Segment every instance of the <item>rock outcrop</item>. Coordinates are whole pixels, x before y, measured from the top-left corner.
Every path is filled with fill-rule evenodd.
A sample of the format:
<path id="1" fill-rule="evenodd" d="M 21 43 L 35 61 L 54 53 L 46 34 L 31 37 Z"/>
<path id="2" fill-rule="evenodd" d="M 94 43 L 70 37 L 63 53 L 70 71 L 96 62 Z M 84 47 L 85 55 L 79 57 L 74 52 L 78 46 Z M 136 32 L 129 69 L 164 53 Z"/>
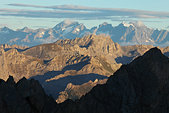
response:
<path id="1" fill-rule="evenodd" d="M 56 101 L 57 103 L 61 103 L 68 99 L 74 100 L 74 101 L 81 98 L 83 96 L 87 93 L 95 86 L 98 84 L 105 84 L 107 80 L 108 79 L 99 80 L 97 79 L 93 82 L 94 81 L 90 81 L 81 85 L 75 85 L 71 83 L 69 83 L 64 91 L 60 92 L 60 94 L 57 99 Z"/>
<path id="2" fill-rule="evenodd" d="M 43 69 L 47 66 L 43 63 L 43 60 L 30 56 L 27 56 L 21 53 L 16 49 L 11 49 L 7 51 L 6 52 L 3 48 L 0 52 L 1 52 L 0 59 L 0 78 L 6 80 L 7 80 L 8 76 L 11 75 L 13 76 L 15 81 L 17 81 L 21 79 L 23 77 L 29 78 L 34 75 L 40 74 L 45 70 Z"/>
<path id="3" fill-rule="evenodd" d="M 69 100 L 59 105 L 59 109 L 58 113 L 60 112 L 65 113 L 117 113 L 168 113 L 169 111 L 169 75 L 169 69 L 168 71 L 169 63 L 169 59 L 161 53 L 161 51 L 157 48 L 152 48 L 142 56 L 141 56 L 137 58 L 132 62 L 130 64 L 124 65 L 108 79 L 107 83 L 102 85 L 98 85 L 92 89 L 89 93 L 84 96 L 79 100 L 74 102 Z M 66 109 L 63 108 L 68 108 Z"/>
<path id="4" fill-rule="evenodd" d="M 64 91 L 67 85 L 71 81 L 68 79 L 73 78 L 81 82 L 78 82 L 78 85 L 81 85 L 89 81 L 93 81 L 96 79 L 103 79 L 108 77 L 118 69 L 122 64 L 117 64 L 113 57 L 116 56 L 117 51 L 121 50 L 119 45 L 113 42 L 108 36 L 100 35 L 98 36 L 94 35 L 90 35 L 83 38 L 78 38 L 74 40 L 62 40 L 55 43 L 48 44 L 44 44 L 25 49 L 14 46 L 2 45 L 0 52 L 0 78 L 6 80 L 8 79 L 9 75 L 13 76 L 15 81 L 19 81 L 23 77 L 28 78 L 33 78 L 39 81 L 42 85 L 47 93 L 51 95 L 56 99 L 60 91 Z M 84 76 L 81 78 L 86 77 L 83 81 L 79 76 Z M 77 82 L 73 82 L 73 84 L 77 85 Z M 61 87 L 57 87 L 58 84 Z"/>
<path id="5" fill-rule="evenodd" d="M 67 100 L 60 104 L 56 104 L 54 100 L 51 97 L 47 96 L 38 81 L 32 79 L 28 80 L 24 78 L 19 81 L 20 82 L 14 83 L 13 77 L 9 77 L 9 79 L 5 82 L 4 80 L 0 80 L 0 112 L 5 113 L 24 113 L 22 112 L 29 113 L 168 113 L 169 111 L 169 69 L 168 71 L 169 65 L 169 58 L 162 54 L 159 48 L 152 48 L 142 56 L 137 57 L 135 60 L 128 64 L 123 66 L 111 76 L 109 78 L 106 84 L 98 84 L 89 92 L 78 100 L 73 101 L 71 100 Z M 66 87 L 69 91 L 75 91 L 80 87 L 70 84 Z M 83 85 L 82 90 L 88 86 L 89 85 Z M 95 83 L 99 81 L 96 80 Z M 70 89 L 75 89 L 71 90 Z"/>
<path id="6" fill-rule="evenodd" d="M 33 78 L 38 80 L 48 94 L 53 96 L 56 100 L 60 92 L 64 91 L 69 83 L 72 82 L 72 84 L 80 86 L 89 81 L 94 81 L 96 79 L 102 80 L 110 76 L 118 69 L 119 69 L 122 64 L 127 64 L 136 58 L 143 54 L 148 50 L 154 46 L 146 45 L 120 46 L 119 44 L 112 41 L 110 36 L 104 35 L 96 35 L 88 35 L 82 38 L 69 39 L 59 40 L 57 42 L 48 44 L 44 44 L 36 46 L 30 48 L 22 47 L 15 45 L 12 46 L 4 44 L 5 45 L 0 46 L 0 78 L 4 80 L 8 79 L 9 75 L 13 76 L 15 81 L 19 81 L 23 77 L 28 78 L 26 79 Z M 169 51 L 168 47 L 164 48 L 160 48 L 163 53 L 167 56 L 169 56 Z"/>
<path id="7" fill-rule="evenodd" d="M 10 75 L 8 79 L 5 83 L 5 81 L 1 79 L 0 82 L 0 112 L 3 113 L 54 113 L 56 112 L 56 108 L 57 106 L 53 98 L 46 95 L 42 87 L 37 80 L 32 80 L 34 79 L 28 80 L 25 78 L 23 78 L 15 84 L 13 77 L 11 76 Z"/>

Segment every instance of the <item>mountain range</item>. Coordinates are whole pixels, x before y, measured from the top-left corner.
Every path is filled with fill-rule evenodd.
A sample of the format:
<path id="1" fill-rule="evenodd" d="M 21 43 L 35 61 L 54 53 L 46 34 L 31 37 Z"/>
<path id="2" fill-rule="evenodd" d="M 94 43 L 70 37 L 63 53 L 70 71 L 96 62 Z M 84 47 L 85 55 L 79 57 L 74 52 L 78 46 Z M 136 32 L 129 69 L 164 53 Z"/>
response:
<path id="1" fill-rule="evenodd" d="M 34 79 L 38 80 L 48 95 L 52 95 L 55 100 L 60 103 L 68 99 L 72 99 L 74 100 L 78 99 L 82 96 L 89 92 L 92 88 L 98 84 L 102 84 L 106 82 L 109 77 L 120 68 L 122 64 L 124 65 L 129 63 L 138 57 L 142 55 L 154 46 L 148 45 L 140 45 L 126 46 L 122 46 L 117 43 L 113 42 L 110 36 L 104 34 L 98 35 L 91 34 L 93 35 L 87 35 L 81 38 L 69 39 L 62 39 L 57 41 L 53 43 L 45 44 L 38 45 L 33 47 L 24 47 L 16 45 L 11 46 L 6 44 L 0 46 L 0 78 L 6 81 L 11 74 L 16 82 L 24 77 L 28 79 Z M 169 47 L 164 47 L 166 48 L 159 47 L 163 54 L 169 57 Z"/>
<path id="2" fill-rule="evenodd" d="M 161 50 L 156 47 L 150 49 L 143 55 L 136 58 L 131 62 L 129 64 L 123 65 L 111 76 L 108 79 L 106 83 L 94 85 L 91 91 L 90 91 L 79 99 L 73 101 L 69 99 L 64 102 L 58 105 L 50 96 L 46 95 L 42 87 L 37 80 L 32 79 L 30 80 L 23 78 L 16 83 L 11 75 L 6 81 L 0 79 L 0 112 L 5 113 L 24 113 L 22 112 L 29 113 L 61 113 L 168 113 L 169 111 L 169 69 L 168 71 L 169 65 L 169 58 L 162 54 Z M 67 89 L 75 88 L 73 89 L 78 89 L 78 86 L 72 86 L 72 84 L 68 84 Z M 84 88 L 89 86 L 87 85 L 83 85 L 82 89 L 86 89 Z M 97 79 L 94 83 L 98 82 Z"/>
<path id="3" fill-rule="evenodd" d="M 96 86 L 88 93 L 79 100 L 75 101 L 68 100 L 63 103 L 59 105 L 58 113 L 91 113 L 169 113 L 169 101 L 168 103 L 169 97 L 169 89 L 168 91 L 169 85 L 169 69 L 168 71 L 169 63 L 169 58 L 163 55 L 158 48 L 152 48 L 142 56 L 137 58 L 130 63 L 122 66 L 119 70 L 114 73 L 114 75 L 110 76 L 106 84 Z"/>
<path id="4" fill-rule="evenodd" d="M 112 24 L 109 24 L 105 22 L 101 24 L 97 27 L 98 26 L 95 26 L 90 29 L 86 28 L 87 27 L 83 24 L 76 22 L 68 20 L 65 20 L 52 28 L 46 29 L 40 28 L 35 30 L 25 27 L 22 29 L 13 30 L 7 27 L 0 28 L 0 44 L 7 44 L 12 45 L 17 44 L 15 45 L 30 46 L 28 47 L 39 45 L 39 44 L 50 43 L 56 42 L 57 40 L 64 39 L 74 39 L 78 37 L 80 38 L 86 36 L 86 35 L 95 34 L 97 35 L 102 34 L 109 35 L 113 41 L 118 43 L 121 45 L 136 45 L 138 44 L 160 46 L 165 46 L 169 45 L 169 31 L 165 30 L 161 30 L 149 28 L 140 21 L 127 23 L 123 22 L 117 26 L 112 26 Z"/>

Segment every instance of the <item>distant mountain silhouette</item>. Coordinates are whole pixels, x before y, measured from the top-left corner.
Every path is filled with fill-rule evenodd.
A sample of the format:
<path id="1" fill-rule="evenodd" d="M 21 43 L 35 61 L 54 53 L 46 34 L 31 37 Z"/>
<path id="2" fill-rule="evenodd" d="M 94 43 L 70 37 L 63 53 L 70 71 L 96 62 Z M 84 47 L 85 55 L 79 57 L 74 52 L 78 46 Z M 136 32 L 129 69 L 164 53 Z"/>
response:
<path id="1" fill-rule="evenodd" d="M 19 81 L 20 79 L 24 77 L 28 79 L 30 78 L 34 78 L 40 81 L 41 85 L 44 87 L 47 94 L 52 95 L 56 100 L 60 92 L 60 91 L 64 91 L 67 86 L 71 81 L 66 78 L 79 78 L 78 76 L 84 77 L 85 75 L 88 79 L 82 82 L 78 85 L 82 85 L 91 81 L 95 81 L 95 79 L 101 80 L 106 78 L 113 74 L 117 69 L 119 69 L 122 64 L 127 64 L 136 58 L 143 54 L 148 50 L 154 46 L 143 45 L 125 46 L 121 46 L 117 43 L 113 42 L 109 36 L 103 35 L 96 35 L 92 34 L 94 35 L 89 35 L 82 38 L 69 39 L 59 40 L 57 42 L 48 44 L 44 44 L 28 48 L 29 47 L 23 47 L 16 45 L 11 46 L 6 44 L 0 46 L 0 78 L 4 80 L 8 79 L 9 75 L 12 75 L 15 81 Z M 163 53 L 168 57 L 169 47 L 160 48 Z M 50 88 L 53 86 L 48 83 L 59 84 L 61 87 L 59 91 L 57 85 L 54 89 Z M 75 82 L 72 82 L 73 85 L 77 85 Z M 63 81 L 62 80 L 66 82 L 62 83 L 58 81 Z M 93 74 L 96 77 L 89 76 Z M 92 87 L 97 84 L 93 84 Z M 86 94 L 88 91 L 86 89 Z M 64 97 L 69 98 L 70 97 Z"/>
<path id="2" fill-rule="evenodd" d="M 28 28 L 29 27 L 25 27 L 21 29 L 15 30 L 10 29 L 6 27 L 2 28 L 0 28 L 0 44 L 8 44 L 12 45 L 15 44 L 25 46 L 30 46 L 28 47 L 35 46 L 41 44 L 47 43 L 51 43 L 55 42 L 60 39 L 74 39 L 78 37 L 80 38 L 86 36 L 86 35 L 95 34 L 97 35 L 102 34 L 109 35 L 113 41 L 118 43 L 122 45 L 133 45 L 140 44 L 149 45 L 153 45 L 157 46 L 158 45 L 163 46 L 167 46 L 169 43 L 169 31 L 165 30 L 160 30 L 156 29 L 148 28 L 143 22 L 139 21 L 127 23 L 123 22 L 121 23 L 117 26 L 111 26 L 113 25 L 106 22 L 103 23 L 98 26 L 99 27 L 95 26 L 90 29 L 86 28 L 82 23 L 75 22 L 68 20 L 66 20 L 59 23 L 55 26 L 53 28 L 45 29 L 41 28 L 33 30 Z"/>

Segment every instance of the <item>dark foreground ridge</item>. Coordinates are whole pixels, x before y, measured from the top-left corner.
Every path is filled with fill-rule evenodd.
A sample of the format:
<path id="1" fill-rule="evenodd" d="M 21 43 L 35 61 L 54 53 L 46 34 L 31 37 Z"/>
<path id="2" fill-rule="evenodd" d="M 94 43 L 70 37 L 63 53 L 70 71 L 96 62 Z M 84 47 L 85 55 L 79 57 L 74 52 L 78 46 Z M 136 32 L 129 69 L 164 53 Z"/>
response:
<path id="1" fill-rule="evenodd" d="M 59 112 L 62 113 L 168 113 L 169 111 L 169 59 L 161 53 L 161 51 L 157 48 L 152 48 L 142 56 L 138 57 L 134 61 L 127 65 L 123 65 L 118 71 L 114 73 L 114 75 L 109 78 L 106 84 L 102 85 L 98 85 L 91 90 L 86 96 L 82 97 L 79 101 L 73 102 L 68 101 L 64 103 L 62 103 L 60 108 L 66 108 L 68 109 L 63 109 Z"/>
<path id="2" fill-rule="evenodd" d="M 32 80 L 34 79 L 28 80 L 25 78 L 21 79 L 19 82 L 15 83 L 13 78 L 11 75 L 6 82 L 2 80 L 0 80 L 0 113 L 55 113 L 56 111 L 56 105 L 57 105 L 53 99 L 53 98 L 50 97 L 46 95 L 43 89 L 37 80 Z"/>
<path id="3" fill-rule="evenodd" d="M 11 77 L 5 82 L 1 80 L 0 85 L 0 112 L 5 113 L 23 113 L 23 109 L 25 113 L 85 113 L 168 113 L 169 111 L 169 59 L 161 53 L 161 51 L 157 48 L 152 48 L 142 56 L 138 57 L 132 62 L 130 64 L 124 65 L 108 79 L 107 83 L 103 85 L 98 85 L 92 89 L 89 93 L 84 96 L 79 100 L 75 101 L 68 100 L 61 104 L 56 105 L 54 101 L 50 97 L 45 94 L 42 88 L 38 82 L 34 80 L 30 80 L 22 79 L 18 83 L 14 83 Z"/>

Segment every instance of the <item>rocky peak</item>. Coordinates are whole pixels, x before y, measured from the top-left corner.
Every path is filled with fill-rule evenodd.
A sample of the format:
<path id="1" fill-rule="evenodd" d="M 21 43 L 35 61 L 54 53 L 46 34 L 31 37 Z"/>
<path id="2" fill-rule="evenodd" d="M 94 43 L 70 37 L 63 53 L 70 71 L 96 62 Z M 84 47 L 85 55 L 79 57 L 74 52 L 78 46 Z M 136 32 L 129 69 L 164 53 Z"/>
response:
<path id="1" fill-rule="evenodd" d="M 30 32 L 34 30 L 27 28 L 29 27 L 25 27 L 16 31 L 26 32 Z"/>
<path id="2" fill-rule="evenodd" d="M 0 33 L 9 33 L 13 31 L 14 30 L 12 30 L 7 27 L 2 27 L 4 28 L 0 28 Z"/>
<path id="3" fill-rule="evenodd" d="M 148 51 L 145 53 L 143 57 L 145 56 L 149 56 L 154 57 L 164 56 L 159 48 L 155 47 L 153 48 L 152 48 Z"/>
<path id="4" fill-rule="evenodd" d="M 15 82 L 13 76 L 9 76 L 9 77 L 6 82 L 8 84 L 14 86 L 15 84 Z"/>
<path id="5" fill-rule="evenodd" d="M 109 23 L 105 22 L 104 23 L 99 25 L 98 32 L 102 31 L 101 32 L 111 31 L 113 28 L 112 24 L 107 24 Z"/>
<path id="6" fill-rule="evenodd" d="M 146 27 L 142 21 L 136 21 L 128 23 L 131 24 L 136 27 Z"/>
<path id="7" fill-rule="evenodd" d="M 99 27 L 105 26 L 109 24 L 107 22 L 103 22 L 100 26 L 99 24 Z"/>
<path id="8" fill-rule="evenodd" d="M 169 69 L 168 71 L 169 63 L 169 59 L 164 55 L 162 53 L 157 47 L 155 47 L 146 52 L 144 55 L 137 58 L 131 63 L 129 64 L 128 68 L 132 69 L 130 70 L 135 70 L 134 72 L 132 71 L 133 77 L 136 79 L 140 79 L 141 82 L 141 79 L 143 83 L 145 83 L 152 84 L 150 83 L 155 81 L 149 81 L 155 79 L 159 80 L 158 81 L 158 83 L 151 83 L 154 84 L 159 84 L 160 87 L 169 82 L 168 77 L 169 79 Z M 141 73 L 145 73 L 142 75 L 141 77 Z M 134 74 L 135 72 L 135 76 Z M 150 80 L 148 80 L 149 78 Z"/>
<path id="9" fill-rule="evenodd" d="M 0 44 L 0 48 L 7 50 L 9 50 L 13 48 L 14 49 L 19 49 L 23 50 L 29 47 L 25 46 L 14 45 L 4 44 L 2 44 L 1 46 Z"/>
<path id="10" fill-rule="evenodd" d="M 28 80 L 25 78 L 21 79 L 18 83 L 16 83 L 13 81 L 13 77 L 10 76 L 6 82 L 2 80 L 0 80 L 0 112 L 3 113 L 48 113 L 46 112 L 54 113 L 56 108 L 56 104 L 54 100 L 50 97 L 45 94 L 43 89 L 39 83 L 38 81 L 31 79 L 32 80 Z"/>
<path id="11" fill-rule="evenodd" d="M 124 92 L 125 88 L 122 88 L 124 84 L 128 84 L 130 88 L 131 92 L 127 88 L 127 92 L 130 92 L 130 97 L 128 99 L 130 100 L 125 100 L 126 102 L 124 106 L 129 106 L 128 110 L 132 111 L 129 113 L 132 113 L 134 109 L 131 107 L 126 104 L 128 104 L 134 100 L 131 100 L 135 98 L 135 103 L 138 99 L 137 105 L 138 103 L 138 105 L 134 107 L 141 107 L 141 112 L 144 113 L 148 112 L 151 113 L 160 113 L 160 108 L 161 109 L 160 105 L 165 103 L 166 104 L 167 104 L 165 100 L 161 98 L 164 96 L 162 92 L 169 94 L 169 93 L 165 88 L 169 87 L 169 69 L 168 71 L 169 63 L 169 59 L 164 55 L 162 53 L 157 47 L 155 47 L 146 52 L 144 55 L 137 58 L 134 61 L 127 65 L 122 66 L 114 75 L 115 76 L 111 76 L 107 83 L 112 87 L 112 85 L 116 82 L 117 82 L 115 79 L 119 79 L 118 80 L 122 86 L 121 88 Z M 169 99 L 168 97 L 164 97 L 165 99 Z M 136 97 L 131 98 L 132 95 Z M 167 108 L 165 108 L 165 111 L 167 111 Z M 159 111 L 155 111 L 158 109 Z M 127 99 L 127 97 L 124 98 Z"/>
<path id="12" fill-rule="evenodd" d="M 2 31 L 9 31 L 12 30 L 7 27 L 4 27 L 0 29 Z"/>
<path id="13" fill-rule="evenodd" d="M 62 28 L 63 29 L 73 26 L 81 25 L 77 22 L 75 22 L 70 20 L 66 20 L 64 21 L 63 21 L 55 26 L 56 27 L 52 28 L 56 30 Z"/>
<path id="14" fill-rule="evenodd" d="M 61 104 L 66 106 L 63 106 L 71 109 L 67 109 L 63 110 L 62 108 L 62 113 L 68 113 L 66 112 L 74 113 L 72 112 L 95 113 L 93 112 L 102 113 L 127 113 L 125 112 L 132 113 L 161 113 L 161 112 L 165 113 L 169 112 L 168 108 L 169 104 L 168 102 L 169 98 L 169 89 L 168 91 L 169 85 L 169 69 L 168 71 L 169 63 L 169 59 L 163 55 L 159 49 L 157 48 L 152 48 L 142 56 L 137 58 L 131 63 L 123 66 L 109 78 L 106 84 L 100 85 L 95 86 L 89 93 L 84 96 L 79 100 L 75 102 L 68 101 Z"/>
<path id="15" fill-rule="evenodd" d="M 155 47 L 156 48 L 152 48 L 148 51 L 142 56 L 141 56 L 133 61 L 131 64 L 134 64 L 140 62 L 142 65 L 147 63 L 152 62 L 153 64 L 158 62 L 158 63 L 165 62 L 169 61 L 169 60 L 166 56 L 162 54 L 161 50 L 159 48 Z M 151 66 L 153 67 L 154 65 Z"/>

